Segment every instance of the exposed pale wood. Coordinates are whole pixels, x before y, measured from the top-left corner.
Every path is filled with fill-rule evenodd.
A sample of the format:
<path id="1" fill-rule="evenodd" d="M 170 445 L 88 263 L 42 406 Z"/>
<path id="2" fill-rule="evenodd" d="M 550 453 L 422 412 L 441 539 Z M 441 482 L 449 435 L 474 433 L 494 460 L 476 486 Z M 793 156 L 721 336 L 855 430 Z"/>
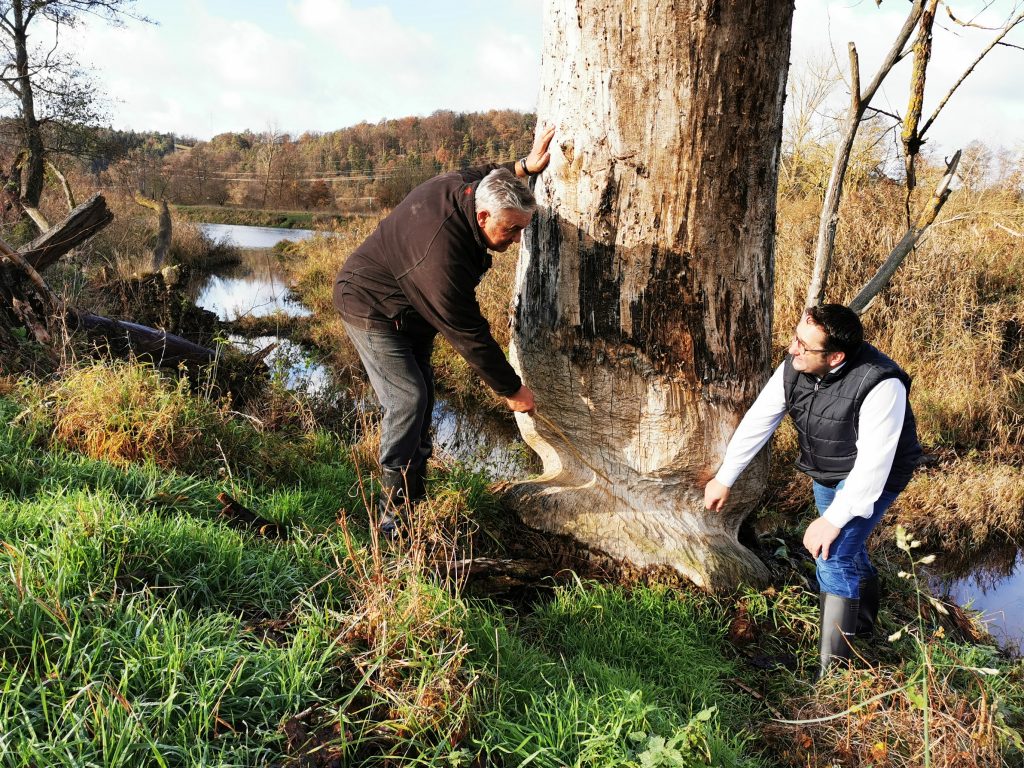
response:
<path id="1" fill-rule="evenodd" d="M 46 218 L 39 209 L 35 207 L 22 202 L 22 207 L 24 211 L 35 224 L 41 233 L 47 233 L 51 228 L 51 226 Z"/>
<path id="2" fill-rule="evenodd" d="M 54 263 L 62 256 L 90 238 L 113 220 L 113 215 L 106 206 L 106 201 L 102 195 L 96 194 L 73 210 L 60 222 L 22 248 L 20 252 L 28 263 L 41 272 Z"/>
<path id="3" fill-rule="evenodd" d="M 63 189 L 68 206 L 68 210 L 71 211 L 77 206 L 73 191 L 65 175 L 51 162 L 47 160 L 47 164 L 51 171 L 57 178 Z"/>

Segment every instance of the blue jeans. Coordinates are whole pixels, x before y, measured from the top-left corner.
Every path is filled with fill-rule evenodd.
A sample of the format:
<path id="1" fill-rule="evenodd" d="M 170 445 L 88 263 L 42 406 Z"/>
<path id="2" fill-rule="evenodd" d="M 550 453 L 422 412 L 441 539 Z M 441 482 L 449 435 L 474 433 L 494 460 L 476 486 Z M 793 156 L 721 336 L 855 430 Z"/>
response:
<path id="1" fill-rule="evenodd" d="M 418 326 L 408 329 L 366 330 L 344 322 L 345 328 L 357 351 L 383 410 L 380 451 L 381 468 L 411 475 L 425 472 L 426 463 L 432 453 L 431 420 L 434 403 L 434 375 L 430 361 L 436 332 L 428 326 Z"/>
<path id="2" fill-rule="evenodd" d="M 824 560 L 819 556 L 816 560 L 818 582 L 820 591 L 854 599 L 860 596 L 859 585 L 860 581 L 877 575 L 877 571 L 868 560 L 866 541 L 898 494 L 884 490 L 875 503 L 871 517 L 867 518 L 855 516 L 840 531 L 839 536 L 830 544 L 828 559 Z M 815 481 L 813 485 L 814 498 L 819 515 L 823 515 L 832 502 L 837 492 L 843 485 L 845 481 L 840 482 L 836 488 L 830 488 Z"/>

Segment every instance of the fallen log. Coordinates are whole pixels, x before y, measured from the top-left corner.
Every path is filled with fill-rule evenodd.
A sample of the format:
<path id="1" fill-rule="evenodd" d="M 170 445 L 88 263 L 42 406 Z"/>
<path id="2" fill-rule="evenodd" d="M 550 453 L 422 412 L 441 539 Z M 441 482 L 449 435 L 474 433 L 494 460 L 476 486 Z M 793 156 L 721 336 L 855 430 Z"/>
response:
<path id="1" fill-rule="evenodd" d="M 37 271 L 45 270 L 62 256 L 90 238 L 113 220 L 113 213 L 107 208 L 105 198 L 100 194 L 95 194 L 85 202 L 75 208 L 61 221 L 20 249 L 21 256 Z"/>
<path id="2" fill-rule="evenodd" d="M 120 356 L 130 355 L 150 360 L 159 367 L 176 367 L 182 363 L 193 365 L 208 365 L 217 359 L 217 351 L 194 343 L 184 338 L 161 330 L 130 322 L 111 319 L 85 311 L 69 309 L 67 315 L 69 327 L 100 335 L 106 339 L 113 354 Z"/>

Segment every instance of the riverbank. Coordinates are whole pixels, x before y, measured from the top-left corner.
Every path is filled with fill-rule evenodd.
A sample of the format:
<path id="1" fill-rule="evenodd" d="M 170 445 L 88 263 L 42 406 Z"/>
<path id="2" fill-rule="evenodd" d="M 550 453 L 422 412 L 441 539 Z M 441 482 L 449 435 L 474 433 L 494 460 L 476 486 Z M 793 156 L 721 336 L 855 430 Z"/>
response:
<path id="1" fill-rule="evenodd" d="M 351 219 L 365 217 L 367 214 L 331 212 L 288 211 L 205 205 L 199 206 L 173 205 L 174 213 L 184 220 L 197 223 L 227 224 L 292 229 L 331 230 Z"/>
<path id="2" fill-rule="evenodd" d="M 917 614 L 910 582 L 886 571 L 885 633 L 908 625 L 899 641 L 865 644 L 859 670 L 814 690 L 808 683 L 816 666 L 816 600 L 778 555 L 765 554 L 783 576 L 774 588 L 720 600 L 656 574 L 604 575 L 579 561 L 573 575 L 565 544 L 518 528 L 479 475 L 436 465 L 410 544 L 388 551 L 365 523 L 376 494 L 370 474 L 373 435 L 354 443 L 309 427 L 296 399 L 279 392 L 234 414 L 144 367 L 98 364 L 67 372 L 59 384 L 0 378 L 0 538 L 8 577 L 0 582 L 5 653 L 1 668 L 3 747 L 36 764 L 56 765 L 60 753 L 105 766 L 133 766 L 172 754 L 185 763 L 273 764 L 306 758 L 320 765 L 364 765 L 411 759 L 424 766 L 502 764 L 629 766 L 776 766 L 860 764 L 883 749 L 888 765 L 917 765 L 926 747 L 934 765 L 997 765 L 1012 756 L 1024 695 L 1021 669 L 987 647 L 965 642 L 957 622 L 925 606 Z M 509 560 L 559 551 L 544 577 L 527 588 L 503 592 L 450 565 L 466 558 Z M 220 511 L 224 491 L 273 525 L 273 531 Z"/>

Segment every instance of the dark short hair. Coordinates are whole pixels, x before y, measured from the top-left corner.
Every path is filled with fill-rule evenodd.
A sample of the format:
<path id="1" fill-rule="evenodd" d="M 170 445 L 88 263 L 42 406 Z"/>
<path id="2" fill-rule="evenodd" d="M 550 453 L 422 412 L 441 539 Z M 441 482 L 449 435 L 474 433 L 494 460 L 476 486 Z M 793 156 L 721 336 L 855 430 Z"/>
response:
<path id="1" fill-rule="evenodd" d="M 837 304 L 822 304 L 806 308 L 804 315 L 810 322 L 824 330 L 826 337 L 824 350 L 828 353 L 835 352 L 844 352 L 847 358 L 852 357 L 860 348 L 863 342 L 863 327 L 859 317 L 854 311 L 843 305 Z"/>

